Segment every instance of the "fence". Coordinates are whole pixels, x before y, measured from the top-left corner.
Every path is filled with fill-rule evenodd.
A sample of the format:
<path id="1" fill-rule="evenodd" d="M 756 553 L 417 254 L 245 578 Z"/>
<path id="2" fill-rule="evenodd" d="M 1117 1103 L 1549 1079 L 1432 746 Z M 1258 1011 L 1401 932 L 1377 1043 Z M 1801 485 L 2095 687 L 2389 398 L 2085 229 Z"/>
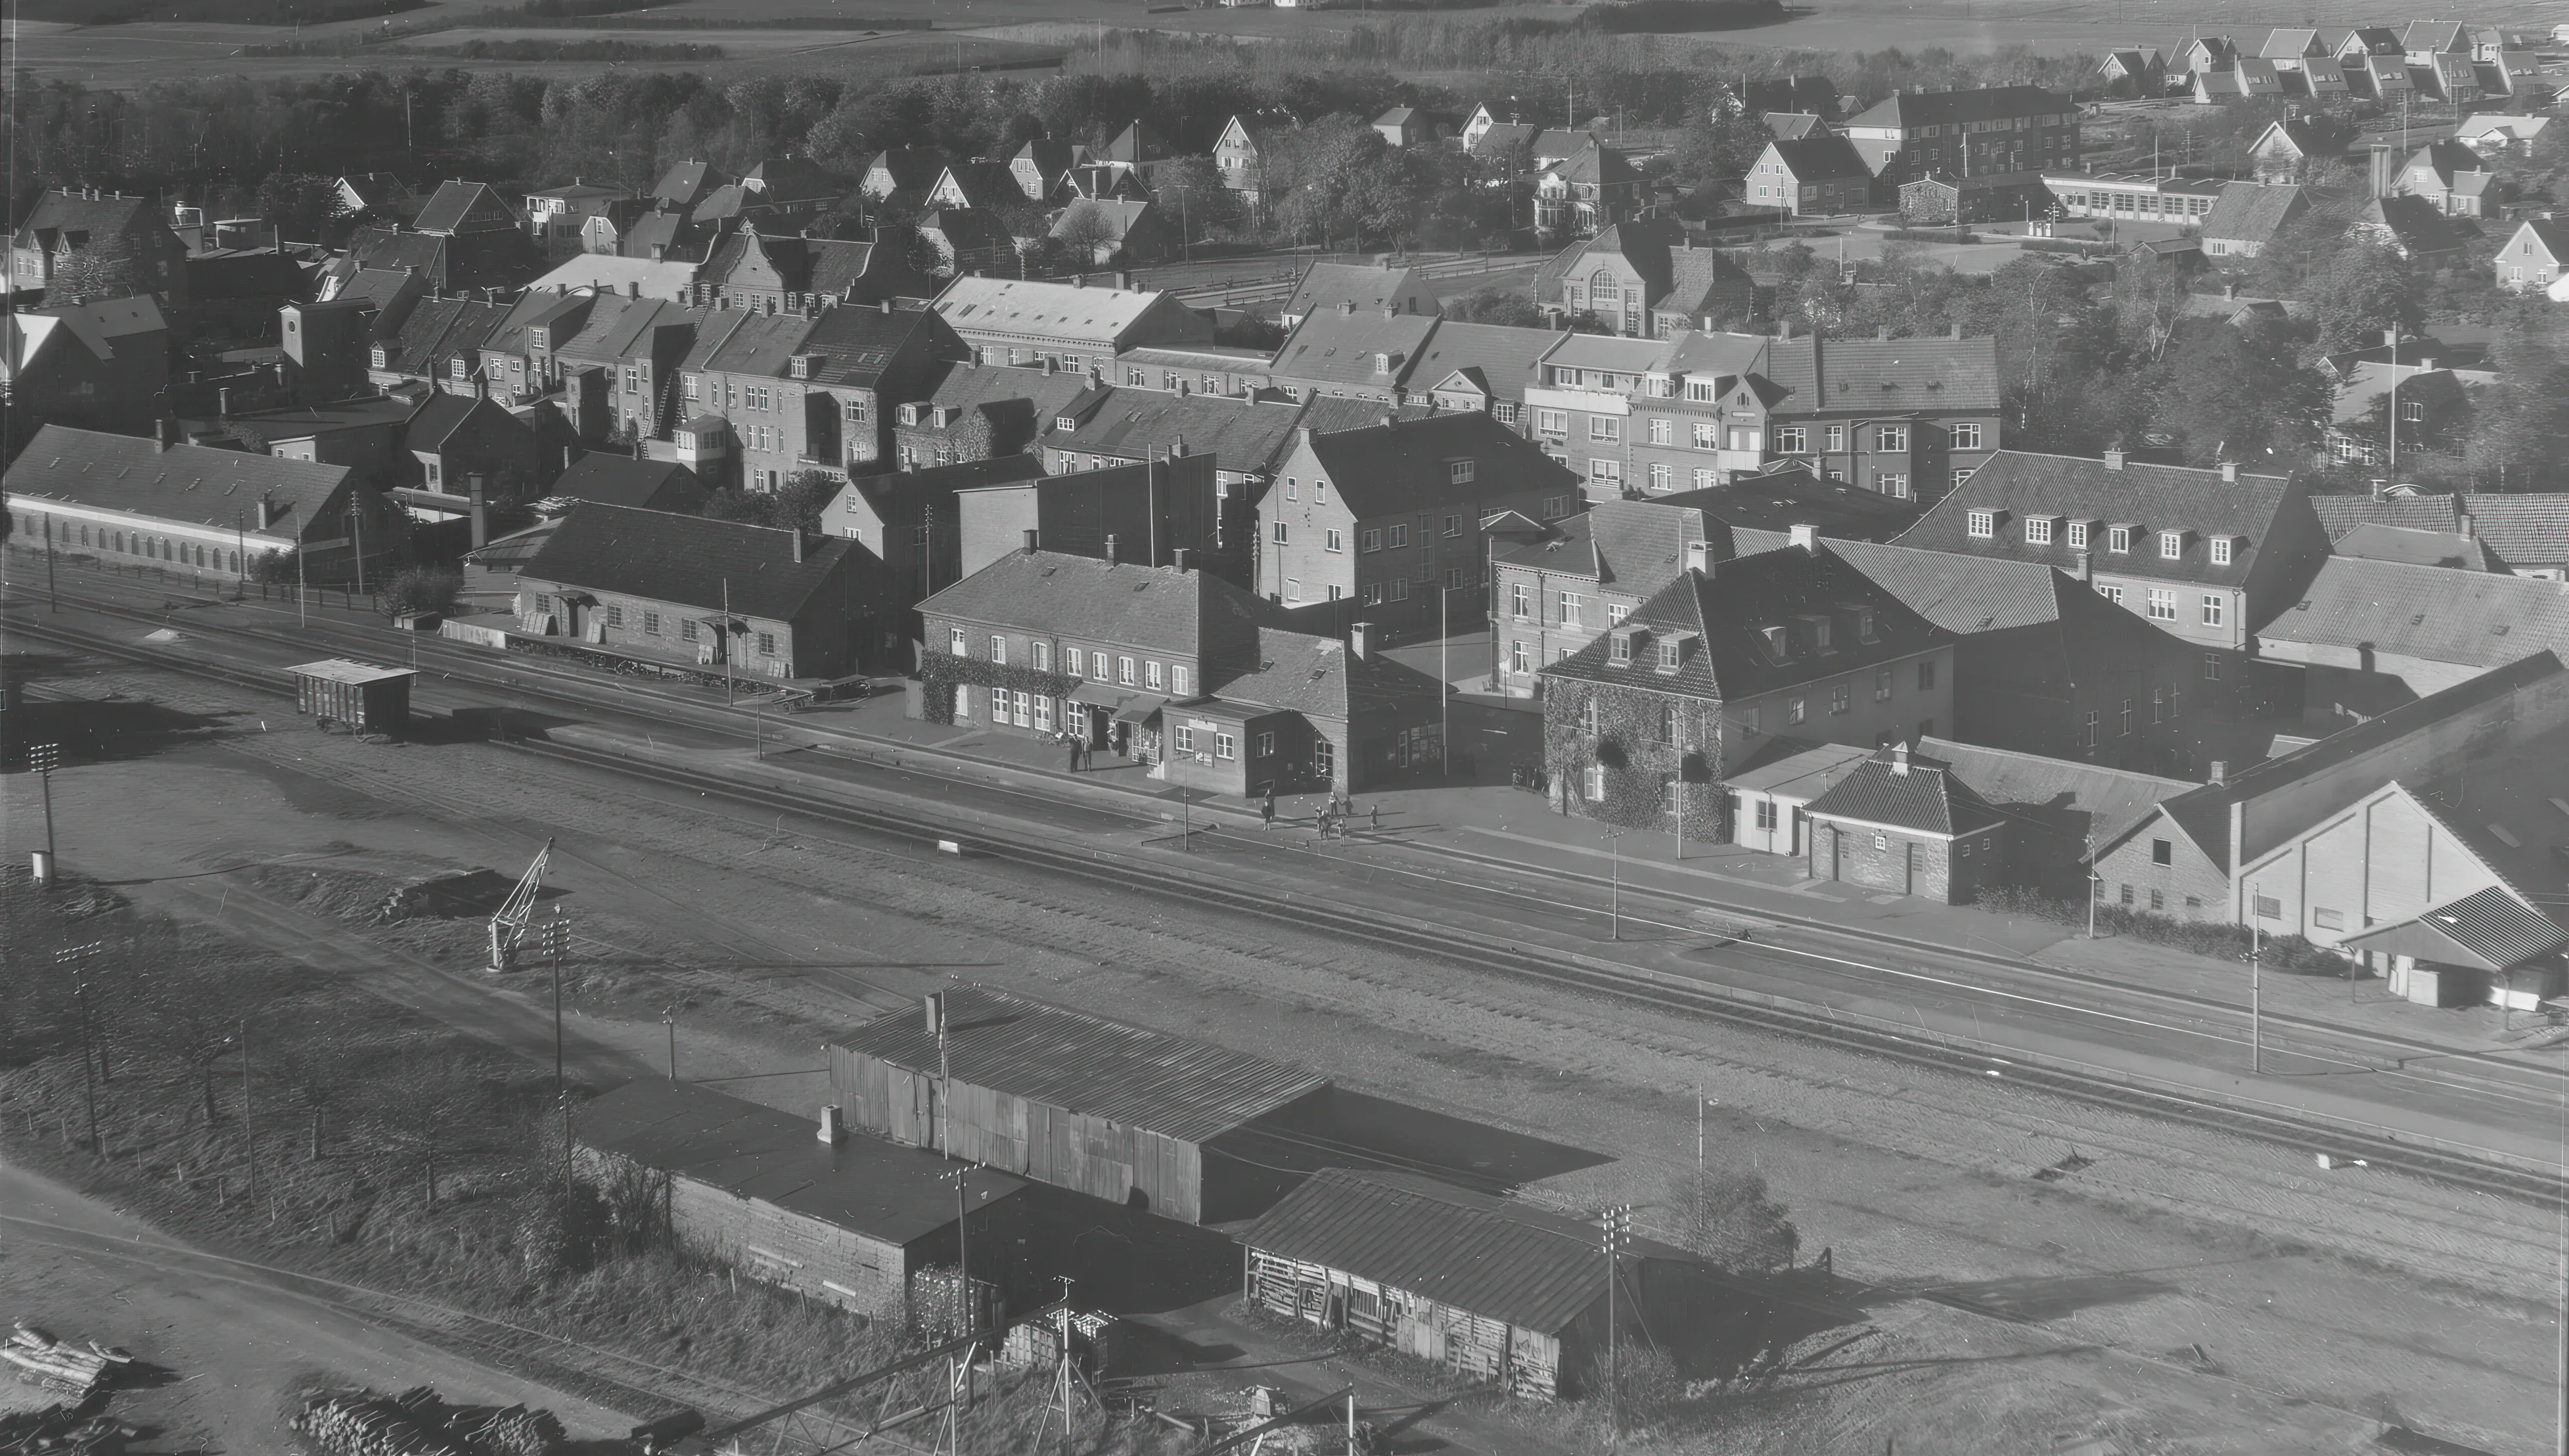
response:
<path id="1" fill-rule="evenodd" d="M 57 550 L 51 552 L 13 541 L 6 547 L 12 561 L 42 563 L 54 569 L 68 569 L 146 580 L 223 599 L 243 600 L 253 588 L 261 600 L 293 601 L 298 588 L 292 583 L 264 583 L 221 573 L 209 573 L 191 568 L 174 569 L 164 565 L 120 562 L 92 554 Z M 353 582 L 339 583 L 306 582 L 302 588 L 308 605 L 335 605 L 353 610 L 356 596 L 365 595 L 369 612 L 380 610 L 380 595 L 370 589 L 360 592 Z"/>

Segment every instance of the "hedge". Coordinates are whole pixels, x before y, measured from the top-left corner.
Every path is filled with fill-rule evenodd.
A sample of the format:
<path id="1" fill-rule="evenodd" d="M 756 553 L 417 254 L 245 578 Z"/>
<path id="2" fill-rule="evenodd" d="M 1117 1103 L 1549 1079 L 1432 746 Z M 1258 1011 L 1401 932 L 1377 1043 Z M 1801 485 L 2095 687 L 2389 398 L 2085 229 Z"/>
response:
<path id="1" fill-rule="evenodd" d="M 2252 948 L 2251 927 L 2222 921 L 2180 919 L 2160 913 L 2132 910 L 2114 903 L 2095 906 L 2095 923 L 2100 932 L 2166 945 L 2217 958 L 2246 961 Z M 2011 886 L 1983 888 L 1973 904 L 1994 913 L 2025 915 L 2077 926 L 2086 923 L 2089 908 L 2074 900 L 2048 898 L 2028 887 Z M 2350 960 L 2297 934 L 2263 936 L 2259 957 L 2266 967 L 2287 971 L 2334 975 L 2347 973 Z"/>

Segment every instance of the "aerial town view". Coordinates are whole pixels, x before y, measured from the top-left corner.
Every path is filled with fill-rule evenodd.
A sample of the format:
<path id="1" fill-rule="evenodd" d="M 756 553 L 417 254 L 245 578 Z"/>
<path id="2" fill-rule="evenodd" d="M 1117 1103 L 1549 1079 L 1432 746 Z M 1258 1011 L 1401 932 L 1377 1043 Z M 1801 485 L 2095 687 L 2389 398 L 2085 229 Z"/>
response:
<path id="1" fill-rule="evenodd" d="M 8 230 L 0 352 L 0 1456 L 2569 1456 L 2569 3 L 2498 0 L 2470 13 L 2093 0 L 0 0 L 0 142 Z"/>

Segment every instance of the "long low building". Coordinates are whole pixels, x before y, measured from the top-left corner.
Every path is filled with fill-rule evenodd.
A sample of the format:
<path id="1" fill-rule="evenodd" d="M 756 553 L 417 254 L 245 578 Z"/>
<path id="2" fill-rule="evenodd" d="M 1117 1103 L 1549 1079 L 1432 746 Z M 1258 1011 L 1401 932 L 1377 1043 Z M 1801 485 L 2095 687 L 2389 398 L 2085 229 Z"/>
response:
<path id="1" fill-rule="evenodd" d="M 2198 227 L 2223 192 L 2222 180 L 2138 174 L 2072 172 L 2044 172 L 2041 181 L 2068 217 L 2163 222 Z"/>
<path id="2" fill-rule="evenodd" d="M 361 542 L 367 573 L 379 571 L 407 539 L 403 516 L 372 489 L 356 481 L 349 467 L 175 442 L 175 422 L 165 422 L 160 438 L 126 436 L 47 425 L 27 444 L 0 480 L 12 517 L 16 545 L 94 556 L 121 565 L 146 563 L 237 578 L 260 571 L 263 556 L 281 558 L 286 576 L 336 584 L 354 579 Z"/>
<path id="3" fill-rule="evenodd" d="M 987 1169 L 961 1171 L 964 1214 L 958 1216 L 957 1166 L 930 1155 L 864 1137 L 831 1137 L 814 1121 L 702 1087 L 645 1077 L 604 1095 L 582 1107 L 575 1135 L 577 1155 L 597 1176 L 645 1179 L 677 1244 L 766 1281 L 872 1315 L 901 1322 L 910 1300 L 921 1300 L 940 1316 L 955 1295 L 954 1274 L 968 1236 L 973 1279 L 1003 1298 L 1023 1273 L 1016 1265 L 1028 1221 L 1021 1180 Z"/>
<path id="4" fill-rule="evenodd" d="M 1252 1214 L 1276 1192 L 1276 1174 L 1224 1154 L 1224 1137 L 1328 1087 L 1326 1079 L 1296 1067 L 1043 1003 L 984 985 L 961 982 L 941 992 L 942 1036 L 918 1009 L 888 1014 L 827 1048 L 832 1091 L 853 1127 L 1187 1223 L 1211 1223 Z"/>

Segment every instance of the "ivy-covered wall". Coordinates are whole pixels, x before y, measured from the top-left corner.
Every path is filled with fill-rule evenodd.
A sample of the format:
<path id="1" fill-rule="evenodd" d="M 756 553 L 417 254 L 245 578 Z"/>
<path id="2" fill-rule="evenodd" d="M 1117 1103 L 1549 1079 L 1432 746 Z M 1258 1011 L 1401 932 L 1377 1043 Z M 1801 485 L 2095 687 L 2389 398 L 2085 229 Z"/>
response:
<path id="1" fill-rule="evenodd" d="M 921 704 L 924 721 L 952 723 L 956 687 L 961 686 L 1003 689 L 1056 699 L 1066 698 L 1080 680 L 1063 674 L 1014 663 L 995 663 L 931 649 L 922 651 L 917 675 L 923 685 Z"/>
<path id="2" fill-rule="evenodd" d="M 1545 699 L 1545 760 L 1555 796 L 1575 815 L 1633 829 L 1667 831 L 1671 817 L 1662 804 L 1662 785 L 1677 778 L 1678 817 L 1684 839 L 1720 843 L 1730 839 L 1720 784 L 1719 703 L 1679 695 L 1558 678 L 1551 680 Z M 1604 798 L 1588 799 L 1590 766 L 1603 766 Z M 1663 711 L 1672 705 L 1677 713 L 1673 741 L 1662 741 Z"/>

